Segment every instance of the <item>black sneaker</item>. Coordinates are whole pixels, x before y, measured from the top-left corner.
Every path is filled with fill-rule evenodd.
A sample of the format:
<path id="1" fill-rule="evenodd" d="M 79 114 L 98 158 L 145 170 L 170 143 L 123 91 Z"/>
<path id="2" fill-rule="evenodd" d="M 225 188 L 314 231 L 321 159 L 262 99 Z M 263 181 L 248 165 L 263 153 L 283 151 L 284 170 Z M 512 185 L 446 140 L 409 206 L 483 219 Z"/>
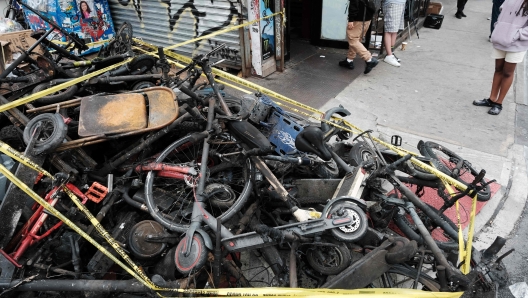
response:
<path id="1" fill-rule="evenodd" d="M 486 99 L 478 100 L 473 101 L 473 105 L 478 106 L 493 107 L 491 106 L 495 103 L 488 98 L 484 98 Z"/>
<path id="2" fill-rule="evenodd" d="M 364 73 L 364 74 L 368 74 L 378 63 L 379 62 L 377 58 L 372 57 L 370 62 L 366 62 L 366 67 Z"/>
<path id="3" fill-rule="evenodd" d="M 461 12 L 457 12 L 455 15 L 455 16 L 457 19 L 461 19 L 462 17 L 462 16 Z"/>
<path id="4" fill-rule="evenodd" d="M 500 113 L 502 109 L 502 104 L 493 104 L 491 108 L 488 112 L 488 114 L 492 115 L 496 115 L 500 114 Z"/>
<path id="5" fill-rule="evenodd" d="M 345 60 L 339 62 L 339 66 L 351 69 L 354 69 L 354 66 L 353 61 L 349 62 L 348 63 L 347 59 L 343 59 Z"/>

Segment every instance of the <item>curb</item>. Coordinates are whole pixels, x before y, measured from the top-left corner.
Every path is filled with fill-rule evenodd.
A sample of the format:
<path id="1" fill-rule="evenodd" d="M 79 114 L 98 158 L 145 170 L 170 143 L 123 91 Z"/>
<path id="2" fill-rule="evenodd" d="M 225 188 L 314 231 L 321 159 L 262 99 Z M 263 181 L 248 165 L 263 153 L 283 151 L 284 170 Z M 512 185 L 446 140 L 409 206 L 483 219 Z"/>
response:
<path id="1" fill-rule="evenodd" d="M 475 248 L 482 249 L 488 247 L 498 235 L 508 239 L 512 236 L 511 234 L 515 229 L 517 223 L 521 217 L 528 197 L 528 180 L 525 156 L 525 147 L 521 145 L 513 145 L 511 150 L 512 156 L 512 166 L 510 179 L 503 198 L 493 214 L 487 221 L 480 231 L 475 234 Z"/>

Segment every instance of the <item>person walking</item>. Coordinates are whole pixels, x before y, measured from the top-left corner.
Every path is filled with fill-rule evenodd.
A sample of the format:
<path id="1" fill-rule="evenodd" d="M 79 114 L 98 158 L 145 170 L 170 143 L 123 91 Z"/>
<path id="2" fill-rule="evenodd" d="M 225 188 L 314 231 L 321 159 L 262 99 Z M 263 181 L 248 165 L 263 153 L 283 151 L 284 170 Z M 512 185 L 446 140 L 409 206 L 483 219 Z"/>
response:
<path id="1" fill-rule="evenodd" d="M 346 32 L 349 48 L 347 56 L 344 60 L 339 62 L 339 66 L 354 70 L 354 65 L 353 61 L 357 55 L 367 63 L 363 74 L 368 74 L 378 63 L 378 61 L 364 46 L 361 41 L 368 32 L 369 26 L 375 12 L 375 8 L 373 5 L 369 5 L 369 0 L 350 0 L 348 8 L 348 20 Z"/>
<path id="2" fill-rule="evenodd" d="M 514 76 L 516 64 L 522 62 L 528 48 L 528 0 L 505 0 L 502 6 L 502 10 L 498 17 L 498 20 L 491 36 L 491 41 L 493 45 L 493 49 L 492 56 L 495 60 L 495 71 L 493 77 L 490 96 L 482 100 L 476 100 L 472 103 L 477 106 L 491 107 L 487 114 L 497 115 L 501 112 L 503 101 L 511 86 Z"/>
<path id="3" fill-rule="evenodd" d="M 400 60 L 394 55 L 393 51 L 397 36 L 398 31 L 404 29 L 404 15 L 406 0 L 385 0 L 383 5 L 384 19 L 384 44 L 387 54 L 383 61 L 393 66 L 400 67 Z"/>
<path id="4" fill-rule="evenodd" d="M 466 16 L 463 11 L 467 2 L 467 0 L 457 0 L 457 11 L 455 15 L 456 18 L 461 19 L 462 17 L 466 17 Z"/>

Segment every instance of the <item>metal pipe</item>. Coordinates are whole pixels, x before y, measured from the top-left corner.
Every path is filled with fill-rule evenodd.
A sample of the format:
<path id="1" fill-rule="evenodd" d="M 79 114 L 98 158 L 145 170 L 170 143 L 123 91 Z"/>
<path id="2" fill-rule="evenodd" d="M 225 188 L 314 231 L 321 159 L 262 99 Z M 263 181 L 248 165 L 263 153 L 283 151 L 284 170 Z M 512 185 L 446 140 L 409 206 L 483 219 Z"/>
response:
<path id="1" fill-rule="evenodd" d="M 429 207 L 426 203 L 421 200 L 408 188 L 404 185 L 402 183 L 394 174 L 390 174 L 392 180 L 396 182 L 396 186 L 410 202 L 419 209 L 423 211 L 429 218 L 433 219 L 435 223 L 445 231 L 450 237 L 454 239 L 458 239 L 458 233 L 445 221 Z"/>
<path id="2" fill-rule="evenodd" d="M 407 208 L 410 214 L 412 219 L 423 238 L 426 244 L 432 252 L 436 259 L 438 263 L 446 268 L 446 272 L 449 278 L 454 278 L 456 282 L 464 283 L 469 281 L 464 280 L 465 276 L 456 273 L 453 268 L 448 262 L 445 256 L 436 243 L 416 212 L 414 205 L 410 204 Z"/>
<path id="3" fill-rule="evenodd" d="M 296 288 L 298 287 L 297 274 L 297 263 L 296 252 L 298 244 L 298 242 L 294 241 L 291 246 L 290 255 L 289 265 L 290 269 L 290 287 L 292 288 Z"/>
<path id="4" fill-rule="evenodd" d="M 151 290 L 135 279 L 129 280 L 70 280 L 59 280 L 45 279 L 43 280 L 37 280 L 25 283 L 23 280 L 15 280 L 11 282 L 8 288 L 13 288 L 14 291 L 73 291 L 83 291 L 106 292 L 148 292 Z"/>
<path id="5" fill-rule="evenodd" d="M 222 253 L 221 248 L 221 229 L 222 225 L 221 220 L 220 218 L 217 218 L 217 223 L 216 236 L 215 234 L 216 241 L 214 251 L 214 256 L 213 277 L 214 287 L 219 289 L 220 281 L 220 277 L 221 271 L 220 267 L 221 265 L 221 261 L 220 261 Z"/>
<path id="6" fill-rule="evenodd" d="M 209 152 L 210 146 L 209 141 L 210 137 L 208 135 L 204 142 L 202 153 L 201 163 L 200 168 L 200 173 L 207 173 L 207 167 L 209 156 Z M 211 130 L 215 115 L 214 108 L 216 103 L 216 99 L 212 96 L 209 100 L 209 105 L 208 110 L 206 130 L 209 131 Z M 201 175 L 198 182 L 197 192 L 197 202 L 204 202 L 206 199 L 203 194 L 205 186 L 206 175 Z M 194 220 L 194 214 L 193 216 L 193 222 Z"/>
<path id="7" fill-rule="evenodd" d="M 28 109 L 26 112 L 30 113 L 42 111 L 51 109 L 53 112 L 59 105 L 61 109 L 62 108 L 66 107 L 67 104 L 69 108 L 70 103 L 71 104 L 75 104 L 78 105 L 81 103 L 81 99 L 71 99 L 73 100 L 64 101 L 57 103 L 39 107 L 37 108 L 32 109 Z"/>

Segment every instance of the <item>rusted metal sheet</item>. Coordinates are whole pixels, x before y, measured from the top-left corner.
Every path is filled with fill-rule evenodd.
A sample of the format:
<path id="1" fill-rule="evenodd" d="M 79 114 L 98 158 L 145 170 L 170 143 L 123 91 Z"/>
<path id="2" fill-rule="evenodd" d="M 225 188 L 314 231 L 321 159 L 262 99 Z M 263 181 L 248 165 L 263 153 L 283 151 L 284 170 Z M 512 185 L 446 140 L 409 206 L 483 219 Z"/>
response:
<path id="1" fill-rule="evenodd" d="M 109 0 L 114 25 L 118 27 L 126 21 L 133 26 L 134 36 L 142 39 L 147 42 L 160 46 L 169 46 L 215 32 L 235 24 L 242 9 L 239 1 L 229 0 L 134 0 Z M 234 68 L 240 68 L 242 63 L 240 43 L 239 30 L 235 30 L 207 40 L 204 40 L 177 48 L 175 51 L 186 56 L 192 56 L 209 51 L 221 43 L 225 43 L 227 47 L 212 56 L 221 59 L 226 59 L 225 63 Z"/>
<path id="2" fill-rule="evenodd" d="M 117 94 L 119 95 L 98 96 L 94 96 L 83 98 L 81 102 L 80 116 L 78 132 L 79 136 L 85 137 L 97 135 L 104 135 L 127 132 L 146 128 L 148 123 L 147 114 L 147 109 L 143 95 L 139 94 Z"/>
<path id="3" fill-rule="evenodd" d="M 157 90 L 148 91 L 147 95 L 149 103 L 149 111 L 148 128 L 162 127 L 170 123 L 176 119 L 178 115 L 178 108 L 175 103 L 174 97 L 165 89 L 157 89 Z"/>
<path id="4" fill-rule="evenodd" d="M 81 104 L 78 134 L 82 137 L 123 134 L 131 132 L 132 134 L 161 128 L 173 122 L 178 116 L 179 111 L 175 94 L 171 89 L 164 87 L 151 87 L 153 88 L 144 89 L 133 92 L 114 95 L 85 97 L 81 99 Z"/>

